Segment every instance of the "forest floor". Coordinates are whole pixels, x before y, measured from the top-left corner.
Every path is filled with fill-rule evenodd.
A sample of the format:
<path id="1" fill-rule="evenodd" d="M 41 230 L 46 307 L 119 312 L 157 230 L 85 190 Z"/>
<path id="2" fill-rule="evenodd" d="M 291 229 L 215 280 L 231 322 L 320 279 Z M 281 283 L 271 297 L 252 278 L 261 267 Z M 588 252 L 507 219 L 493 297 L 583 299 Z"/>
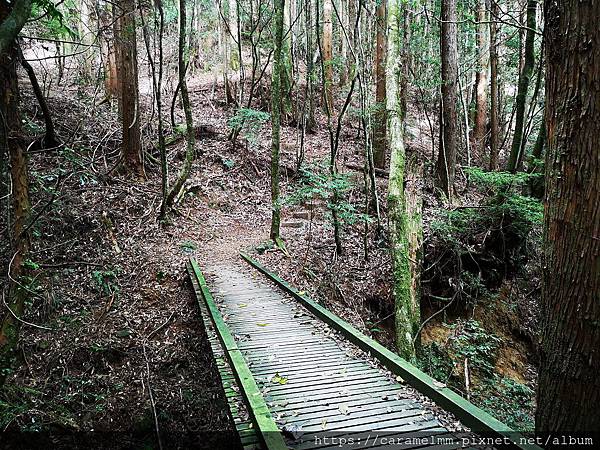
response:
<path id="1" fill-rule="evenodd" d="M 145 181 L 133 182 L 114 170 L 119 151 L 119 126 L 111 104 L 98 105 L 93 93 L 74 84 L 56 87 L 48 98 L 58 131 L 66 145 L 60 151 L 35 153 L 30 156 L 32 204 L 39 217 L 32 229 L 34 243 L 30 257 L 32 301 L 25 319 L 35 325 L 22 324 L 21 365 L 11 374 L 0 397 L 0 426 L 5 430 L 56 431 L 108 431 L 107 443 L 153 442 L 158 434 L 213 449 L 232 429 L 226 411 L 225 401 L 184 267 L 188 256 L 195 256 L 202 267 L 225 263 L 239 265 L 239 250 L 249 250 L 291 282 L 305 289 L 341 316 L 390 347 L 393 341 L 393 306 L 386 236 L 369 226 L 368 259 L 364 259 L 363 222 L 348 220 L 343 233 L 344 255 L 333 257 L 333 234 L 324 201 L 284 205 L 282 234 L 290 256 L 262 245 L 267 241 L 270 217 L 269 164 L 270 133 L 267 126 L 247 135 L 235 147 L 227 140 L 230 109 L 221 102 L 222 91 L 198 80 L 189 83 L 195 122 L 208 128 L 196 144 L 197 154 L 187 188 L 168 224 L 159 224 L 160 169 L 148 159 Z M 492 333 L 503 333 L 497 373 L 530 387 L 534 376 L 526 342 L 514 336 L 510 320 L 521 320 L 508 312 Z M 340 164 L 352 182 L 347 197 L 358 218 L 362 207 L 362 173 L 345 168 L 347 164 L 362 166 L 357 133 L 352 116 L 343 130 Z M 295 168 L 297 128 L 284 127 L 282 141 L 283 193 L 286 199 L 300 188 Z M 306 135 L 305 169 L 318 173 L 315 164 L 328 156 L 328 138 L 322 115 L 317 133 Z M 452 325 L 466 315 L 459 312 L 433 322 L 424 330 L 423 343 L 437 341 L 441 347 L 460 332 Z M 23 79 L 25 131 L 30 137 L 40 133 L 40 115 L 27 83 Z M 184 142 L 180 140 L 167 149 L 173 177 L 183 158 Z M 428 138 L 415 121 L 410 138 L 416 151 L 426 152 Z M 378 178 L 384 225 L 386 178 Z M 147 149 L 152 149 L 155 131 L 145 126 L 143 133 Z M 496 310 L 480 308 L 476 315 L 483 324 Z"/>

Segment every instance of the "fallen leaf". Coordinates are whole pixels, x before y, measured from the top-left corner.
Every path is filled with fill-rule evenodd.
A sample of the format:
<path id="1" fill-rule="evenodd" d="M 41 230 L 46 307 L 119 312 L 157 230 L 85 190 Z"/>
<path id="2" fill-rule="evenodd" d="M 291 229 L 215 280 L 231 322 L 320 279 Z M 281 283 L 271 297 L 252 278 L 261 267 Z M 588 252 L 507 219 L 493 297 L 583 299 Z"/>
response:
<path id="1" fill-rule="evenodd" d="M 350 411 L 349 410 L 349 406 L 346 404 L 340 404 L 338 408 L 340 412 L 344 415 L 348 415 Z"/>
<path id="2" fill-rule="evenodd" d="M 271 382 L 280 384 L 282 385 L 287 384 L 288 380 L 287 377 L 283 377 L 278 374 L 280 373 L 276 373 L 271 379 Z"/>
<path id="3" fill-rule="evenodd" d="M 328 429 L 327 428 L 327 421 L 326 419 L 322 419 L 321 424 L 321 428 L 324 430 Z"/>
<path id="4" fill-rule="evenodd" d="M 269 324 L 267 323 L 258 323 L 256 325 L 261 327 L 265 327 Z"/>
<path id="5" fill-rule="evenodd" d="M 244 308 L 248 306 L 248 305 L 244 303 L 241 303 L 239 304 L 238 305 L 239 308 Z"/>
<path id="6" fill-rule="evenodd" d="M 434 386 L 439 389 L 442 389 L 446 387 L 446 384 L 434 380 L 433 383 Z"/>

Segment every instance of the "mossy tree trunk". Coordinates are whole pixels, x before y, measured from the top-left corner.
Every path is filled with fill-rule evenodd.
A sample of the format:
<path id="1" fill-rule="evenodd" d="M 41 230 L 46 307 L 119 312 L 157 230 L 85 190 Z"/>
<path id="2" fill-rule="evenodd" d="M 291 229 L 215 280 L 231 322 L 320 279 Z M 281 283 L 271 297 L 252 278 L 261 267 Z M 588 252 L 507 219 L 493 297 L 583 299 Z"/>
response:
<path id="1" fill-rule="evenodd" d="M 540 324 L 541 334 L 540 365 L 537 398 L 536 431 L 540 433 L 564 434 L 589 436 L 600 429 L 600 158 L 598 139 L 600 131 L 600 2 L 569 0 L 560 2 L 545 0 L 547 62 L 546 85 L 546 194 L 543 281 Z"/>
<path id="2" fill-rule="evenodd" d="M 15 39 L 30 14 L 30 2 L 17 2 L 12 5 L 0 0 L 0 114 L 3 123 L 0 127 L 0 148 L 3 160 L 7 159 L 10 166 L 10 174 L 11 192 L 8 219 L 9 219 L 10 249 L 8 275 L 9 279 L 6 306 L 2 308 L 0 331 L 0 386 L 2 386 L 13 364 L 19 336 L 20 321 L 28 295 L 25 278 L 26 272 L 24 265 L 29 249 L 29 234 L 27 230 L 27 223 L 30 213 L 29 189 L 26 157 L 22 137 L 21 123 L 19 111 L 19 90 L 17 72 L 19 57 Z M 3 299 L 5 294 L 3 285 Z"/>
<path id="3" fill-rule="evenodd" d="M 283 30 L 284 0 L 275 0 L 274 25 L 274 30 L 275 42 L 272 78 L 271 97 L 271 114 L 272 132 L 271 155 L 271 191 L 272 215 L 270 237 L 276 244 L 281 245 L 280 232 L 281 210 L 280 197 L 279 176 L 280 142 L 281 105 L 283 58 L 282 52 Z"/>
<path id="4" fill-rule="evenodd" d="M 393 275 L 393 291 L 395 303 L 396 346 L 399 354 L 409 360 L 415 357 L 414 338 L 420 324 L 419 285 L 418 281 L 420 245 L 422 232 L 419 197 L 414 195 L 407 196 L 405 189 L 407 179 L 405 175 L 407 166 L 403 132 L 405 111 L 403 109 L 405 92 L 400 88 L 406 84 L 402 81 L 406 75 L 404 42 L 402 33 L 404 28 L 403 12 L 401 0 L 389 0 L 387 25 L 388 33 L 386 78 L 387 98 L 386 106 L 388 119 L 387 134 L 391 157 L 390 162 L 388 193 L 388 210 L 390 237 L 390 247 Z"/>
<path id="5" fill-rule="evenodd" d="M 188 66 L 186 56 L 187 52 L 186 48 L 187 44 L 186 33 L 187 22 L 186 7 L 186 0 L 179 0 L 179 31 L 178 54 L 178 66 L 180 93 L 183 106 L 186 124 L 186 154 L 183 166 L 176 180 L 170 188 L 165 201 L 167 208 L 171 206 L 177 196 L 181 191 L 190 174 L 192 165 L 194 159 L 195 141 L 195 131 L 186 78 L 186 70 Z"/>
<path id="6" fill-rule="evenodd" d="M 526 23 L 527 28 L 525 38 L 523 65 L 519 78 L 516 100 L 515 127 L 507 169 L 513 173 L 520 169 L 522 163 L 525 144 L 524 141 L 525 116 L 526 103 L 528 90 L 533 71 L 535 61 L 534 44 L 536 25 L 537 0 L 528 0 L 527 4 Z"/>

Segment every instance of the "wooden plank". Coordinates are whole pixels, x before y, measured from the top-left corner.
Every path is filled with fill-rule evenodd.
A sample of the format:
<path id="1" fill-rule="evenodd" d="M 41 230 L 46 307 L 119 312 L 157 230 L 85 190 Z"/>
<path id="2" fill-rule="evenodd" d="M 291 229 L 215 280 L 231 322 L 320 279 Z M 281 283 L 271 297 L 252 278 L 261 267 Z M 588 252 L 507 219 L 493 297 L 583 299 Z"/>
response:
<path id="1" fill-rule="evenodd" d="M 325 395 L 331 393 L 338 393 L 342 394 L 347 391 L 350 395 L 354 391 L 366 389 L 371 389 L 377 387 L 386 387 L 390 388 L 395 387 L 395 384 L 386 380 L 361 379 L 346 383 L 329 385 L 331 384 L 316 385 L 309 388 L 301 386 L 299 387 L 291 387 L 283 391 L 275 390 L 264 393 L 273 399 L 286 398 L 292 398 L 298 395 L 308 397 L 315 395 Z"/>
<path id="2" fill-rule="evenodd" d="M 377 342 L 362 333 L 287 283 L 276 275 L 270 272 L 263 266 L 243 252 L 241 255 L 244 260 L 275 282 L 278 286 L 298 300 L 310 311 L 318 317 L 343 334 L 349 340 L 365 351 L 369 352 L 376 357 L 390 370 L 401 377 L 418 390 L 455 415 L 466 425 L 477 432 L 490 433 L 502 438 L 509 437 L 513 443 L 514 447 L 529 450 L 540 450 L 538 446 L 519 443 L 521 435 L 462 397 L 447 387 L 440 387 L 441 384 Z"/>
<path id="3" fill-rule="evenodd" d="M 331 410 L 328 414 L 324 414 L 308 419 L 304 418 L 296 421 L 291 420 L 286 423 L 294 423 L 301 424 L 303 430 L 309 432 L 311 426 L 318 427 L 316 431 L 322 431 L 321 427 L 324 419 L 328 430 L 335 430 L 348 424 L 358 424 L 374 422 L 390 419 L 403 418 L 409 418 L 422 417 L 423 410 L 420 405 L 413 405 L 413 408 L 395 409 L 381 409 L 353 411 L 346 415 L 342 414 L 338 409 L 337 414 L 333 414 Z M 427 414 L 432 417 L 431 413 Z"/>
<path id="4" fill-rule="evenodd" d="M 283 385 L 271 382 L 269 383 L 264 383 L 264 387 L 269 387 L 269 393 L 284 392 L 294 392 L 299 389 L 303 389 L 306 394 L 317 390 L 321 391 L 326 388 L 332 385 L 338 387 L 341 385 L 346 389 L 350 386 L 355 386 L 359 384 L 365 384 L 371 382 L 376 383 L 383 379 L 380 374 L 365 374 L 359 373 L 351 377 L 326 378 L 326 379 L 314 377 L 306 379 L 300 382 L 294 383 L 294 378 L 288 375 L 287 382 Z"/>
<path id="5" fill-rule="evenodd" d="M 318 356 L 304 355 L 298 355 L 294 360 L 298 365 L 298 367 L 304 366 L 315 367 L 320 363 L 324 361 L 333 361 L 344 362 L 348 358 L 344 358 L 345 354 L 331 353 Z M 263 367 L 274 366 L 276 367 L 279 363 L 277 361 L 279 358 L 275 355 L 271 355 L 267 357 L 263 355 L 259 356 L 253 356 L 252 354 L 248 354 L 248 358 L 254 365 L 259 364 Z"/>
<path id="6" fill-rule="evenodd" d="M 346 402 L 355 398 L 368 398 L 368 395 L 374 401 L 384 401 L 384 397 L 390 399 L 399 399 L 406 398 L 406 391 L 400 388 L 396 388 L 387 386 L 375 386 L 371 387 L 366 387 L 360 391 L 360 393 L 341 390 L 342 391 L 329 391 L 318 394 L 312 394 L 310 397 L 301 395 L 290 396 L 286 397 L 277 395 L 271 397 L 267 392 L 266 396 L 269 404 L 273 404 L 272 409 L 277 410 L 277 404 L 282 406 L 299 405 L 313 406 L 318 405 L 326 405 L 332 403 Z M 297 409 L 300 406 L 292 406 Z"/>
<path id="7" fill-rule="evenodd" d="M 341 362 L 333 361 L 324 362 L 317 367 L 313 363 L 312 367 L 304 368 L 300 367 L 293 362 L 286 362 L 277 366 L 284 374 L 288 371 L 300 372 L 308 374 L 315 372 L 341 371 L 345 368 L 347 371 L 354 370 L 363 370 L 363 368 L 373 368 L 361 360 L 346 360 Z M 267 375 L 273 373 L 273 369 L 268 367 L 253 367 L 252 370 L 255 376 Z"/>
<path id="8" fill-rule="evenodd" d="M 190 262 L 192 270 L 201 290 L 205 305 L 209 311 L 220 341 L 225 350 L 235 376 L 245 399 L 249 407 L 249 412 L 258 434 L 265 447 L 270 450 L 287 450 L 287 446 L 277 426 L 272 417 L 268 407 L 241 353 L 237 348 L 236 344 L 213 300 L 199 267 L 194 259 L 190 257 Z"/>
<path id="9" fill-rule="evenodd" d="M 407 427 L 414 427 L 413 430 L 422 430 L 440 425 L 430 412 L 424 416 L 421 415 L 422 410 L 416 409 L 407 411 L 407 415 L 390 417 L 384 416 L 370 416 L 356 419 L 350 418 L 346 418 L 330 424 L 327 420 L 325 424 L 326 430 L 331 431 L 349 430 L 352 431 L 373 431 L 379 429 L 385 429 L 389 430 Z M 303 430 L 308 433 L 312 433 L 324 431 L 322 422 L 317 424 L 303 427 Z"/>
<path id="10" fill-rule="evenodd" d="M 293 357 L 307 354 L 316 355 L 314 354 L 327 355 L 334 353 L 338 353 L 342 351 L 338 345 L 327 343 L 320 343 L 318 337 L 310 339 L 304 339 L 285 345 L 277 345 L 280 341 L 264 340 L 256 340 L 252 339 L 238 341 L 240 350 L 247 351 L 251 351 L 253 355 L 259 356 L 270 356 L 275 355 L 281 357 Z"/>
<path id="11" fill-rule="evenodd" d="M 301 371 L 295 371 L 291 370 L 287 371 L 276 371 L 281 377 L 285 377 L 288 379 L 286 386 L 292 386 L 295 384 L 302 384 L 306 382 L 310 382 L 314 383 L 319 381 L 336 380 L 336 382 L 342 382 L 348 379 L 353 379 L 356 375 L 375 376 L 384 376 L 378 369 L 368 368 L 360 366 L 351 371 L 327 371 L 322 368 L 318 368 L 313 372 L 308 373 Z M 257 373 L 253 371 L 256 381 L 266 381 L 274 375 L 274 372 L 270 372 L 266 375 L 262 376 L 257 375 Z"/>
<path id="12" fill-rule="evenodd" d="M 319 420 L 333 416 L 339 416 L 340 412 L 340 405 L 343 409 L 348 408 L 350 417 L 359 417 L 360 414 L 377 414 L 384 413 L 390 410 L 393 412 L 399 412 L 411 409 L 418 409 L 422 411 L 422 405 L 414 401 L 407 400 L 381 403 L 364 402 L 360 403 L 343 402 L 337 405 L 330 405 L 328 409 L 317 409 L 314 411 L 308 410 L 296 411 L 287 411 L 287 414 L 278 414 L 277 417 L 281 417 L 289 424 L 297 423 L 301 424 L 306 423 L 312 420 Z"/>

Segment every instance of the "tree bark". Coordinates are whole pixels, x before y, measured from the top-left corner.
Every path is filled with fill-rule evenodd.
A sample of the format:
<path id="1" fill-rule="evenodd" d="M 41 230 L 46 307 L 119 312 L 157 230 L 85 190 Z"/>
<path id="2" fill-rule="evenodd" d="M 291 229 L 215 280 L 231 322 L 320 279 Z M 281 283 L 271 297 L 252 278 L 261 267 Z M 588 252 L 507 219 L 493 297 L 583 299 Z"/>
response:
<path id="1" fill-rule="evenodd" d="M 490 149 L 489 170 L 493 171 L 498 169 L 499 142 L 499 103 L 498 80 L 498 69 L 497 34 L 498 28 L 495 22 L 498 12 L 498 0 L 491 0 L 490 39 L 490 92 L 491 96 L 490 103 Z"/>
<path id="2" fill-rule="evenodd" d="M 114 14 L 111 15 L 110 10 L 106 7 L 97 6 L 98 19 L 98 38 L 100 41 L 101 51 L 104 67 L 104 83 L 106 99 L 119 98 L 119 90 L 116 62 L 116 47 L 115 43 L 116 37 L 115 33 L 116 23 L 111 26 Z"/>
<path id="3" fill-rule="evenodd" d="M 539 380 L 537 396 L 536 431 L 540 433 L 571 434 L 597 432 L 600 428 L 598 409 L 600 402 L 600 161 L 598 149 L 600 131 L 600 2 L 569 0 L 559 2 L 545 0 L 547 62 L 546 85 L 546 126 L 547 132 L 546 169 L 546 194 L 543 285 L 541 309 L 541 346 Z"/>
<path id="4" fill-rule="evenodd" d="M 0 27 L 0 55 L 13 51 L 12 46 L 19 33 L 29 17 L 31 10 L 32 4 L 31 0 L 18 0 L 9 3 L 5 0 L 1 1 L 0 8 L 2 8 Z"/>
<path id="5" fill-rule="evenodd" d="M 486 6 L 486 0 L 479 0 L 477 12 L 477 40 L 478 64 L 477 83 L 475 88 L 476 96 L 476 113 L 474 123 L 472 146 L 473 152 L 476 157 L 483 157 L 485 148 L 485 143 L 487 120 L 487 100 L 488 84 L 489 56 L 488 49 L 489 45 Z"/>
<path id="6" fill-rule="evenodd" d="M 414 358 L 415 352 L 413 341 L 420 324 L 419 277 L 419 266 L 420 244 L 422 240 L 422 230 L 420 210 L 420 200 L 418 195 L 407 195 L 406 158 L 403 133 L 405 112 L 403 99 L 406 95 L 402 88 L 405 84 L 402 80 L 406 76 L 405 63 L 405 50 L 402 35 L 402 17 L 401 0 L 389 0 L 387 23 L 388 38 L 387 47 L 386 79 L 387 91 L 386 107 L 388 120 L 387 135 L 390 151 L 390 168 L 388 190 L 388 204 L 390 239 L 390 249 L 393 272 L 393 289 L 395 304 L 396 347 L 400 355 L 409 360 Z"/>
<path id="7" fill-rule="evenodd" d="M 386 146 L 386 106 L 385 102 L 386 98 L 386 48 L 387 42 L 386 9 L 386 0 L 382 0 L 379 4 L 376 11 L 376 43 L 375 66 L 376 98 L 375 110 L 373 120 L 373 158 L 375 167 L 382 169 L 385 167 Z"/>
<path id="8" fill-rule="evenodd" d="M 281 208 L 280 199 L 279 174 L 280 142 L 281 102 L 282 80 L 281 73 L 283 69 L 283 61 L 282 48 L 283 42 L 284 4 L 284 0 L 275 0 L 274 25 L 274 31 L 275 41 L 271 93 L 271 114 L 272 132 L 271 155 L 271 192 L 272 214 L 270 237 L 278 246 L 281 242 L 280 235 Z"/>
<path id="9" fill-rule="evenodd" d="M 523 66 L 520 74 L 516 99 L 515 127 L 507 169 L 509 171 L 515 173 L 520 167 L 522 162 L 524 149 L 524 136 L 525 114 L 527 94 L 535 62 L 534 47 L 534 40 L 536 25 L 537 0 L 528 0 L 527 4 L 526 27 Z"/>
<path id="10" fill-rule="evenodd" d="M 332 36 L 333 32 L 332 23 L 332 0 L 323 0 L 323 28 L 322 53 L 324 68 L 324 87 L 325 85 L 324 99 L 326 103 L 326 108 L 333 112 L 333 72 L 332 49 Z"/>
<path id="11" fill-rule="evenodd" d="M 12 11 L 8 2 L 0 1 L 0 29 L 2 33 L 0 40 L 7 39 L 0 47 L 0 115 L 2 122 L 0 129 L 0 147 L 3 157 L 6 155 L 10 165 L 10 179 L 12 187 L 10 201 L 11 212 L 9 216 L 10 248 L 8 294 L 5 307 L 0 314 L 2 321 L 0 325 L 0 387 L 2 386 L 13 364 L 19 336 L 20 322 L 16 317 L 21 318 L 28 294 L 23 277 L 27 272 L 23 264 L 29 251 L 29 234 L 26 227 L 30 212 L 29 189 L 26 158 L 22 141 L 22 134 L 19 110 L 19 90 L 17 72 L 19 57 L 15 39 L 19 31 L 29 16 L 28 8 L 23 16 L 18 17 L 21 27 L 5 26 L 7 21 L 15 20 L 15 9 L 19 4 L 13 5 Z"/>
<path id="12" fill-rule="evenodd" d="M 120 98 L 122 127 L 122 145 L 121 149 L 124 169 L 129 173 L 141 178 L 145 176 L 141 153 L 141 144 L 138 75 L 136 30 L 135 11 L 135 0 L 121 0 L 116 10 L 119 14 L 118 23 L 118 34 L 115 38 L 117 49 L 118 82 Z"/>
<path id="13" fill-rule="evenodd" d="M 458 142 L 457 95 L 457 47 L 456 0 L 442 0 L 441 15 L 441 99 L 440 146 L 436 169 L 436 187 L 440 189 L 448 199 L 452 199 L 453 193 Z"/>
<path id="14" fill-rule="evenodd" d="M 314 75 L 315 71 L 314 60 L 315 52 L 314 37 L 313 10 L 313 4 L 312 0 L 305 0 L 306 34 L 306 76 L 305 80 L 306 86 L 306 96 L 305 100 L 307 109 L 306 114 L 306 121 L 305 126 L 307 132 L 312 133 L 314 130 L 316 124 L 315 117 L 314 94 Z"/>

